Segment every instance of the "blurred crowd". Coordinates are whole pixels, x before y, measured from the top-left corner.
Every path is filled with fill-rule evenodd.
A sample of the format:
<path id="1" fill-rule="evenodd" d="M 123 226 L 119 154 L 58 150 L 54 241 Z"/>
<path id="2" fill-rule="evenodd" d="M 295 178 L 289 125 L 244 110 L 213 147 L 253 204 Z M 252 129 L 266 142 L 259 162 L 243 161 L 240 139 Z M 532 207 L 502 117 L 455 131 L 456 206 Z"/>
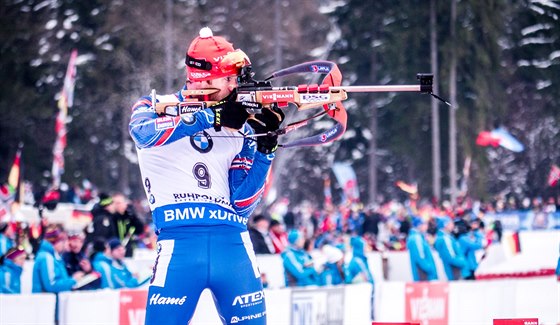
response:
<path id="1" fill-rule="evenodd" d="M 431 201 L 421 200 L 411 197 L 403 202 L 391 200 L 379 205 L 365 207 L 356 203 L 338 205 L 326 204 L 323 209 L 306 202 L 292 208 L 287 200 L 280 200 L 265 210 L 252 216 L 248 226 L 255 254 L 279 254 L 283 261 L 286 286 L 331 285 L 360 282 L 374 282 L 367 258 L 368 251 L 408 251 L 414 281 L 475 279 L 475 272 L 489 245 L 501 241 L 503 229 L 499 220 L 486 221 L 485 214 L 512 211 L 528 211 L 552 213 L 560 210 L 560 198 L 514 200 L 505 198 L 486 203 L 466 198 L 453 205 L 448 202 L 437 204 Z M 64 229 L 63 225 L 51 223 L 43 217 L 39 225 L 0 222 L 0 293 L 17 293 L 21 291 L 20 277 L 25 260 L 34 259 L 32 292 L 54 292 L 108 288 L 135 288 L 147 282 L 148 278 L 132 273 L 127 267 L 124 259 L 132 257 L 136 248 L 154 249 L 157 238 L 152 227 L 149 213 L 142 202 L 132 203 L 123 193 L 98 193 L 93 187 L 79 188 L 62 187 L 56 191 L 47 191 L 39 195 L 39 209 L 55 209 L 57 203 L 91 204 L 90 220 L 85 227 L 78 229 Z M 446 278 L 439 280 L 432 251 L 436 251 L 443 265 Z M 262 275 L 263 284 L 267 285 L 266 274 Z"/>
<path id="2" fill-rule="evenodd" d="M 125 262 L 125 258 L 133 256 L 134 249 L 138 247 L 152 248 L 156 238 L 148 223 L 137 215 L 131 203 L 123 193 L 106 194 L 102 193 L 95 198 L 96 202 L 91 209 L 91 220 L 85 227 L 78 229 L 65 229 L 63 225 L 50 223 L 47 218 L 41 218 L 39 225 L 33 226 L 19 222 L 0 222 L 0 293 L 21 293 L 21 276 L 26 259 L 33 259 L 32 286 L 32 293 L 46 292 L 55 293 L 73 290 L 135 288 L 147 282 L 150 278 L 131 273 Z M 46 193 L 41 202 L 46 205 L 58 203 L 60 199 L 60 193 Z"/>
<path id="3" fill-rule="evenodd" d="M 323 210 L 307 202 L 289 211 L 287 202 L 279 202 L 264 213 L 255 215 L 250 222 L 249 230 L 256 254 L 282 254 L 287 286 L 328 285 L 366 281 L 373 282 L 364 252 L 371 251 L 409 251 L 413 281 L 450 280 L 474 280 L 479 262 L 485 257 L 489 244 L 501 242 L 503 230 L 500 220 L 487 219 L 485 215 L 510 211 L 532 211 L 536 214 L 560 212 L 560 197 L 543 200 L 539 198 L 517 200 L 513 198 L 500 198 L 487 203 L 467 198 L 459 199 L 455 206 L 445 201 L 439 204 L 411 196 L 408 200 L 401 202 L 392 200 L 380 205 L 364 207 L 354 203 L 337 206 L 326 204 Z M 443 265 L 445 277 L 439 279 L 432 251 L 436 251 Z M 363 263 L 356 263 L 354 256 L 358 257 Z M 357 272 L 356 265 L 361 266 Z"/>

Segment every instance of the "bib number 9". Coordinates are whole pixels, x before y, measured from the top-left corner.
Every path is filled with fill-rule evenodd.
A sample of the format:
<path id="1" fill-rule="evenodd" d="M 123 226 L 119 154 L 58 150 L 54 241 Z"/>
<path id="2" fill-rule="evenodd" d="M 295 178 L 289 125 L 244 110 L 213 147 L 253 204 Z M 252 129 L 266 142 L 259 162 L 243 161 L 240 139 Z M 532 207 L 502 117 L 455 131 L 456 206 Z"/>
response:
<path id="1" fill-rule="evenodd" d="M 193 173 L 195 178 L 198 182 L 198 186 L 201 188 L 205 189 L 209 189 L 211 185 L 211 179 L 207 166 L 204 164 L 199 162 L 194 165 L 193 169 Z"/>

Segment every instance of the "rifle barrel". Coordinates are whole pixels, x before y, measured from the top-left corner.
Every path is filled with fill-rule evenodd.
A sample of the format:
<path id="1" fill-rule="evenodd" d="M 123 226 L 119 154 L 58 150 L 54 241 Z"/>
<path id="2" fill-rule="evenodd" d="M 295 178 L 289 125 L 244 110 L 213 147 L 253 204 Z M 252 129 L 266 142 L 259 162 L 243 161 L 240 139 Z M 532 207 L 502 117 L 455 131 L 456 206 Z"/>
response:
<path id="1" fill-rule="evenodd" d="M 348 92 L 420 92 L 420 85 L 366 85 L 362 86 L 336 86 L 328 88 L 331 90 L 340 90 Z"/>

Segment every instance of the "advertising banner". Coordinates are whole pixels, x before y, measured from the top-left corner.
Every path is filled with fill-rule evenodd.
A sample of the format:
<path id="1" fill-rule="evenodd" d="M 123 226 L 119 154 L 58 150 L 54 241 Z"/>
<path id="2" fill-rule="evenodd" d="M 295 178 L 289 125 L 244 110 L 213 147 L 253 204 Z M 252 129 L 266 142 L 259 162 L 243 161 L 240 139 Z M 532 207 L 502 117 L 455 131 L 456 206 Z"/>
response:
<path id="1" fill-rule="evenodd" d="M 426 325 L 447 325 L 449 316 L 449 297 L 448 299 L 449 288 L 447 282 L 418 282 L 416 283 L 407 283 L 405 287 L 405 320 L 411 322 L 417 322 Z"/>
<path id="2" fill-rule="evenodd" d="M 504 230 L 514 231 L 533 230 L 545 230 L 560 229 L 560 212 L 530 211 L 513 210 L 499 213 L 487 213 L 484 217 L 485 222 L 490 223 L 496 220 L 500 221 Z"/>
<path id="3" fill-rule="evenodd" d="M 146 311 L 147 295 L 147 290 L 120 290 L 119 309 L 119 325 L 144 325 L 145 315 Z"/>
<path id="4" fill-rule="evenodd" d="M 330 324 L 343 324 L 344 318 L 344 287 L 334 287 L 332 288 L 310 289 L 295 289 L 292 291 L 291 306 L 291 324 L 295 325 L 318 324 L 316 325 Z"/>

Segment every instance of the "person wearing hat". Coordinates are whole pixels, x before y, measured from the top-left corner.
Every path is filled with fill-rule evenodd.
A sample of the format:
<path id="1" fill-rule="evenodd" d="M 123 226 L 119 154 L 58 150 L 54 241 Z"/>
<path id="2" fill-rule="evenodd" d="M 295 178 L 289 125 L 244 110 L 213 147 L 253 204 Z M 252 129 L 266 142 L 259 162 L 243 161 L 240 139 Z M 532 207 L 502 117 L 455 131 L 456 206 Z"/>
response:
<path id="1" fill-rule="evenodd" d="M 437 251 L 442 262 L 445 273 L 449 281 L 458 280 L 462 279 L 463 270 L 467 265 L 465 258 L 458 241 L 456 239 L 452 234 L 455 226 L 451 218 L 447 216 L 444 216 L 437 219 L 438 230 L 436 234 L 434 245 L 435 250 Z"/>
<path id="2" fill-rule="evenodd" d="M 56 227 L 51 226 L 46 230 L 34 263 L 33 274 L 32 292 L 35 293 L 47 292 L 52 293 L 57 293 L 71 290 L 78 280 L 82 278 L 84 274 L 83 272 L 76 272 L 71 278 L 67 273 L 64 262 L 61 256 L 66 247 L 67 241 L 67 236 L 65 232 Z"/>
<path id="3" fill-rule="evenodd" d="M 277 148 L 277 136 L 270 135 L 251 138 L 251 134 L 265 134 L 279 129 L 285 115 L 275 104 L 270 108 L 262 108 L 260 104 L 237 97 L 238 80 L 248 76 L 245 72 L 251 64 L 248 57 L 223 37 L 214 36 L 210 28 L 205 27 L 189 45 L 185 55 L 186 81 L 181 90 L 173 94 L 143 97 L 133 105 L 129 131 L 136 145 L 142 180 L 158 236 L 157 250 L 158 254 L 149 290 L 145 324 L 159 324 L 163 318 L 169 324 L 184 324 L 191 320 L 202 291 L 207 288 L 212 291 L 221 318 L 227 322 L 246 317 L 252 317 L 244 323 L 266 324 L 266 312 L 261 280 L 247 227 L 249 216 L 261 199 L 265 181 Z M 171 105 L 163 112 L 154 110 L 153 103 L 190 102 L 179 107 Z M 172 305 L 160 303 L 161 297 L 185 298 L 181 304 Z M 249 303 L 239 298 L 249 294 L 253 297 Z M 250 119 L 249 108 L 258 110 Z M 199 95 L 188 94 L 182 90 L 197 91 Z"/>
<path id="4" fill-rule="evenodd" d="M 325 259 L 325 262 L 323 266 L 323 270 L 321 273 L 320 284 L 329 286 L 332 285 L 337 285 L 345 283 L 346 267 L 344 259 L 344 250 L 337 246 L 332 245 L 327 243 L 321 247 L 321 252 Z"/>
<path id="5" fill-rule="evenodd" d="M 315 269 L 311 255 L 303 249 L 305 240 L 302 234 L 298 230 L 294 229 L 288 233 L 288 239 L 289 245 L 281 255 L 283 262 L 286 287 L 300 286 L 319 285 L 320 283 L 320 276 Z"/>
<path id="6" fill-rule="evenodd" d="M 0 293 L 9 294 L 17 294 L 21 293 L 21 276 L 27 255 L 26 251 L 21 247 L 11 247 L 0 259 Z"/>
<path id="7" fill-rule="evenodd" d="M 413 279 L 415 282 L 422 281 L 432 281 L 438 279 L 436 265 L 431 250 L 431 248 L 426 239 L 425 235 L 428 226 L 425 220 L 417 216 L 412 216 L 412 227 L 409 231 L 406 243 L 406 246 L 409 252 L 412 272 Z"/>
<path id="8" fill-rule="evenodd" d="M 113 269 L 111 265 L 113 261 L 111 255 L 111 249 L 107 241 L 100 239 L 96 239 L 93 244 L 92 249 L 92 253 L 90 259 L 92 262 L 93 269 L 99 274 L 101 279 L 100 288 L 103 289 L 109 288 L 112 289 L 116 287 L 113 281 L 114 277 L 112 273 Z"/>
<path id="9" fill-rule="evenodd" d="M 466 260 L 466 267 L 462 269 L 462 277 L 466 280 L 475 280 L 475 272 L 478 267 L 478 260 L 476 255 L 477 251 L 484 248 L 484 235 L 480 228 L 481 226 L 481 220 L 477 218 L 471 220 L 468 223 L 467 231 L 459 235 L 457 239 Z"/>
<path id="10" fill-rule="evenodd" d="M 367 282 L 372 285 L 371 300 L 370 298 L 371 314 L 370 314 L 372 321 L 374 318 L 374 308 L 375 286 L 374 279 L 369 267 L 369 262 L 365 252 L 367 245 L 366 241 L 362 237 L 355 235 L 350 238 L 350 244 L 352 248 L 352 257 L 346 269 L 345 283 L 360 283 Z"/>
<path id="11" fill-rule="evenodd" d="M 372 284 L 374 283 L 374 279 L 369 268 L 368 260 L 365 254 L 365 250 L 367 245 L 366 241 L 360 236 L 355 235 L 350 238 L 350 244 L 352 248 L 352 258 L 351 258 L 347 268 L 346 279 L 346 283 L 355 283 L 368 282 Z"/>
<path id="12" fill-rule="evenodd" d="M 118 236 L 117 227 L 115 221 L 115 205 L 112 196 L 105 193 L 99 193 L 99 200 L 93 207 L 91 212 L 92 216 L 92 221 L 86 228 L 86 240 L 85 245 L 87 246 L 97 240 L 103 240 L 107 241 L 111 238 Z"/>
<path id="13" fill-rule="evenodd" d="M 141 284 L 135 276 L 127 267 L 124 261 L 126 250 L 118 238 L 114 238 L 109 240 L 108 244 L 110 251 L 110 255 L 112 260 L 111 265 L 111 272 L 113 288 L 115 289 L 126 288 L 135 288 L 141 285 Z"/>

